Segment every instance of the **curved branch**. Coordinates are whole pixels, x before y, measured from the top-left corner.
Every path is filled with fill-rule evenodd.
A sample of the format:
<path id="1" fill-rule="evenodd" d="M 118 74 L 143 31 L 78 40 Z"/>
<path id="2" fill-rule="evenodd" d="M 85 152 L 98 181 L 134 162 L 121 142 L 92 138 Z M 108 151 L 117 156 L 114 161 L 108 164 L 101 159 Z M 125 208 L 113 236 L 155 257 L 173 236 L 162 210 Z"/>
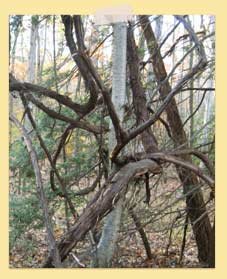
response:
<path id="1" fill-rule="evenodd" d="M 110 117 L 112 121 L 115 131 L 117 142 L 121 142 L 126 136 L 125 132 L 121 127 L 119 118 L 116 112 L 113 104 L 111 98 L 109 90 L 105 87 L 91 60 L 86 51 L 84 43 L 78 42 L 78 50 L 75 43 L 72 32 L 73 28 L 73 20 L 74 22 L 74 26 L 77 38 L 77 41 L 82 39 L 82 33 L 81 35 L 82 27 L 82 22 L 80 16 L 76 16 L 72 17 L 68 15 L 63 15 L 62 20 L 65 27 L 65 35 L 67 42 L 69 48 L 72 56 L 80 71 L 91 93 L 91 98 L 96 95 L 95 103 L 96 105 L 98 92 L 100 90 L 102 94 L 104 100 L 109 112 Z M 93 100 L 91 104 L 94 104 L 94 100 Z"/>
<path id="2" fill-rule="evenodd" d="M 21 99 L 31 124 L 36 133 L 38 139 L 41 147 L 44 151 L 46 155 L 51 166 L 51 171 L 56 174 L 57 177 L 61 187 L 61 192 L 57 192 L 58 195 L 65 198 L 65 199 L 68 204 L 72 214 L 76 220 L 77 216 L 78 218 L 78 213 L 77 213 L 69 196 L 66 189 L 66 186 L 56 167 L 56 165 L 53 161 L 52 157 L 47 148 L 42 137 L 38 130 L 34 119 L 32 115 L 26 99 L 23 94 L 20 94 Z M 51 188 L 56 191 L 57 189 L 54 187 Z M 51 182 L 51 186 L 55 186 L 52 184 Z"/>
<path id="3" fill-rule="evenodd" d="M 151 160 L 146 159 L 138 162 L 130 163 L 125 166 L 110 179 L 97 193 L 93 199 L 88 205 L 79 218 L 75 225 L 71 228 L 69 232 L 64 235 L 58 245 L 59 250 L 61 259 L 63 261 L 79 241 L 85 236 L 87 232 L 107 214 L 113 209 L 120 197 L 120 196 L 124 195 L 127 189 L 127 186 L 130 180 L 137 175 L 140 175 L 147 172 L 158 173 L 160 172 L 160 168 L 158 164 Z M 48 258 L 43 267 L 53 267 L 52 260 L 51 258 Z"/>
<path id="4" fill-rule="evenodd" d="M 65 36 L 71 55 L 79 70 L 85 82 L 86 87 L 88 88 L 90 93 L 90 97 L 86 105 L 81 106 L 81 109 L 87 113 L 89 112 L 95 107 L 97 100 L 99 90 L 94 80 L 82 58 L 78 51 L 77 47 L 74 40 L 72 30 L 73 32 L 73 21 L 71 16 L 67 15 L 63 15 L 61 16 L 65 29 Z M 83 40 L 78 42 L 80 47 L 80 50 L 85 50 L 85 46 L 84 45 Z M 80 39 L 83 39 L 80 35 Z"/>
<path id="5" fill-rule="evenodd" d="M 10 91 L 19 91 L 17 92 L 23 91 L 23 93 L 32 94 L 32 92 L 37 93 L 39 97 L 39 95 L 48 97 L 55 100 L 60 104 L 64 105 L 72 110 L 77 113 L 80 114 L 84 115 L 86 111 L 87 114 L 86 107 L 88 105 L 81 105 L 74 102 L 67 96 L 62 95 L 53 90 L 37 85 L 26 82 L 20 82 L 17 80 L 10 74 L 9 83 L 9 87 Z"/>
<path id="6" fill-rule="evenodd" d="M 191 149 L 187 149 L 183 150 L 178 150 L 171 152 L 167 153 L 169 154 L 178 156 L 186 154 L 190 154 L 195 156 L 201 160 L 207 168 L 209 172 L 212 177 L 215 177 L 214 167 L 209 160 L 207 156 L 203 153 L 197 150 Z"/>
<path id="7" fill-rule="evenodd" d="M 204 173 L 201 169 L 190 162 L 189 162 L 185 160 L 181 159 L 173 155 L 179 155 L 177 156 L 188 154 L 192 154 L 198 157 L 205 163 L 209 170 L 210 170 L 211 167 L 211 174 L 212 172 L 213 174 L 211 165 L 208 166 L 208 160 L 202 156 L 201 152 L 199 152 L 189 149 L 185 149 L 187 150 L 182 150 L 163 153 L 165 152 L 147 153 L 149 154 L 142 153 L 138 153 L 134 155 L 121 156 L 123 157 L 117 159 L 116 163 L 121 166 L 130 162 L 147 159 L 151 159 L 157 161 L 155 162 L 162 163 L 169 162 L 175 164 L 176 166 L 180 166 L 191 171 L 206 182 L 211 188 L 214 192 L 214 187 L 215 183 L 214 179 Z"/>
<path id="8" fill-rule="evenodd" d="M 86 195 L 91 192 L 94 191 L 94 190 L 96 187 L 98 183 L 101 179 L 104 172 L 103 169 L 102 169 L 98 175 L 95 180 L 92 184 L 92 185 L 86 188 L 80 190 L 75 193 L 76 196 L 81 196 Z"/>
<path id="9" fill-rule="evenodd" d="M 42 103 L 36 99 L 31 95 L 28 95 L 27 98 L 30 101 L 40 109 L 42 110 L 52 118 L 60 120 L 70 124 L 74 127 L 86 130 L 95 134 L 97 134 L 101 133 L 101 131 L 100 127 L 97 127 L 91 124 L 84 120 L 76 120 L 70 117 L 68 117 L 57 112 L 47 107 Z"/>
<path id="10" fill-rule="evenodd" d="M 177 156 L 170 155 L 163 153 L 152 153 L 154 154 L 149 154 L 147 157 L 151 159 L 161 160 L 167 162 L 173 163 L 178 166 L 180 166 L 193 172 L 202 179 L 210 186 L 213 191 L 214 189 L 215 181 L 209 176 L 203 173 L 203 172 L 200 168 L 196 166 L 191 163 L 176 157 Z"/>
<path id="11" fill-rule="evenodd" d="M 14 115 L 10 114 L 10 119 L 20 131 L 22 135 L 24 138 L 25 142 L 31 161 L 35 175 L 36 181 L 37 192 L 40 198 L 41 207 L 43 212 L 43 217 L 46 229 L 48 245 L 49 255 L 53 262 L 53 266 L 56 267 L 60 267 L 61 265 L 61 261 L 58 248 L 57 245 L 54 235 L 53 228 L 46 198 L 43 186 L 43 184 L 41 172 L 39 167 L 37 154 L 32 144 L 31 138 L 28 134 L 27 130 L 25 128 L 18 120 Z"/>

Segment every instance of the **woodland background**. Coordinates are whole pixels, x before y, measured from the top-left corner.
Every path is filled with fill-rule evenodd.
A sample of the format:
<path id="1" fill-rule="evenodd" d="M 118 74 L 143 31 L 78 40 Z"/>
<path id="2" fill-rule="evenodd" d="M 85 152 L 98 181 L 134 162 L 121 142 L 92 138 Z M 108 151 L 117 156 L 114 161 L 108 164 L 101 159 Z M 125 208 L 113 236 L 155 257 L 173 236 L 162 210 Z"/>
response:
<path id="1" fill-rule="evenodd" d="M 134 16 L 131 22 L 99 26 L 95 26 L 93 16 L 65 15 L 13 15 L 9 17 L 10 63 L 9 87 L 10 125 L 10 202 L 9 206 L 10 238 L 10 267 L 215 267 L 214 187 L 215 145 L 214 108 L 215 96 L 215 17 L 210 15 L 170 16 L 162 15 Z"/>

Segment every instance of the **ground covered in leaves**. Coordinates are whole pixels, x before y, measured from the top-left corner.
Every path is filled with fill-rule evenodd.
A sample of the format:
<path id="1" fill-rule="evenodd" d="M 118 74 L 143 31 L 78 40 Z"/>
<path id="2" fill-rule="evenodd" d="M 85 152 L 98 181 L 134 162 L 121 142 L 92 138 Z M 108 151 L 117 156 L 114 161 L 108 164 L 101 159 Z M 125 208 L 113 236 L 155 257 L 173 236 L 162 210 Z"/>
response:
<path id="1" fill-rule="evenodd" d="M 152 259 L 148 260 L 146 256 L 145 250 L 138 232 L 134 232 L 124 237 L 124 233 L 120 233 L 113 265 L 114 268 L 179 268 L 183 267 L 186 268 L 201 267 L 197 258 L 197 249 L 191 232 L 188 233 L 186 245 L 183 258 L 181 264 L 179 261 L 181 243 L 177 243 L 177 241 L 173 240 L 171 245 L 169 245 L 169 241 L 168 234 L 164 233 L 157 233 L 147 232 L 152 254 Z M 26 235 L 24 240 L 19 241 L 15 247 L 10 252 L 10 268 L 37 268 L 41 267 L 44 260 L 47 255 L 47 248 L 45 238 L 45 230 L 38 230 L 34 231 L 30 230 Z M 92 248 L 88 238 L 79 243 L 76 250 L 68 258 L 64 263 L 64 267 L 73 268 L 83 267 L 74 260 L 73 254 L 80 260 L 80 263 L 86 267 L 90 267 L 91 253 Z M 56 236 L 60 237 L 64 231 L 60 228 L 55 230 Z"/>
<path id="2" fill-rule="evenodd" d="M 190 226 L 188 226 L 186 238 L 186 242 L 182 260 L 180 261 L 181 250 L 183 234 L 184 214 L 180 219 L 180 225 L 171 230 L 171 226 L 176 220 L 176 211 L 179 212 L 185 205 L 184 200 L 179 201 L 175 210 L 168 213 L 165 209 L 163 216 L 161 213 L 162 209 L 160 204 L 164 204 L 164 208 L 168 207 L 167 200 L 170 202 L 181 196 L 181 191 L 178 183 L 176 179 L 169 179 L 158 189 L 152 188 L 150 205 L 141 207 L 141 203 L 135 209 L 140 217 L 142 215 L 144 220 L 148 220 L 153 217 L 156 221 L 149 224 L 144 228 L 150 245 L 152 255 L 152 259 L 147 258 L 143 243 L 140 235 L 136 229 L 132 220 L 126 213 L 123 217 L 123 224 L 120 232 L 115 255 L 113 262 L 113 268 L 198 268 L 202 267 L 199 263 L 197 257 L 197 249 L 193 234 Z M 10 251 L 10 268 L 40 268 L 47 257 L 47 249 L 45 237 L 45 229 L 28 229 L 26 233 L 20 238 L 16 242 L 14 246 Z M 94 252 L 94 247 L 88 234 L 84 240 L 78 243 L 77 247 L 72 252 L 64 262 L 64 268 L 71 268 L 90 267 L 92 256 Z M 55 234 L 57 241 L 66 231 L 66 225 L 62 217 L 63 212 L 58 210 L 53 221 Z M 102 224 L 98 228 L 100 233 Z M 172 199 L 166 199 L 170 195 Z M 159 209 L 158 213 L 154 210 Z M 165 202 L 163 203 L 163 197 Z M 165 227 L 168 229 L 163 229 Z"/>
<path id="3" fill-rule="evenodd" d="M 195 244 L 193 240 L 188 241 L 182 262 L 179 264 L 179 260 L 180 250 L 176 245 L 172 245 L 169 249 L 167 254 L 166 247 L 166 237 L 159 234 L 155 234 L 149 233 L 148 236 L 150 240 L 153 257 L 153 260 L 148 260 L 143 246 L 140 242 L 139 235 L 135 234 L 129 238 L 122 240 L 118 244 L 116 255 L 114 259 L 113 266 L 115 268 L 158 268 L 201 267 L 198 262 L 196 255 L 197 254 Z M 44 239 L 45 239 L 44 232 L 41 231 L 37 234 L 28 234 L 29 239 L 24 244 L 20 242 L 20 247 L 16 247 L 11 251 L 10 258 L 10 268 L 40 268 L 47 254 L 47 248 Z M 90 254 L 88 242 L 86 240 L 79 243 L 77 250 L 73 252 L 76 256 L 85 267 L 89 267 L 90 259 Z M 64 263 L 65 267 L 81 267 L 74 261 L 73 256 L 69 256 L 67 261 Z"/>

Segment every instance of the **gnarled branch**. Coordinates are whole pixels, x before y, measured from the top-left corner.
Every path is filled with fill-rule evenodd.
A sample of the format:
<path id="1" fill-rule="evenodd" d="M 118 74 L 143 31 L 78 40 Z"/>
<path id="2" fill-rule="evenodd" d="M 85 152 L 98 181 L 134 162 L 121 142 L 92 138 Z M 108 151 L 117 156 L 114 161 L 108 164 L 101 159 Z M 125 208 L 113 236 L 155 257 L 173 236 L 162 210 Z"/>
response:
<path id="1" fill-rule="evenodd" d="M 145 159 L 138 162 L 130 163 L 123 167 L 98 191 L 92 201 L 88 205 L 84 211 L 79 218 L 75 225 L 71 228 L 69 232 L 64 235 L 58 245 L 59 250 L 61 259 L 63 261 L 75 246 L 77 242 L 81 240 L 89 230 L 107 214 L 113 209 L 120 197 L 120 196 L 124 195 L 127 189 L 127 186 L 130 180 L 137 175 L 140 175 L 147 172 L 158 173 L 160 172 L 160 166 L 152 160 Z M 43 267 L 53 267 L 52 261 L 49 257 Z"/>

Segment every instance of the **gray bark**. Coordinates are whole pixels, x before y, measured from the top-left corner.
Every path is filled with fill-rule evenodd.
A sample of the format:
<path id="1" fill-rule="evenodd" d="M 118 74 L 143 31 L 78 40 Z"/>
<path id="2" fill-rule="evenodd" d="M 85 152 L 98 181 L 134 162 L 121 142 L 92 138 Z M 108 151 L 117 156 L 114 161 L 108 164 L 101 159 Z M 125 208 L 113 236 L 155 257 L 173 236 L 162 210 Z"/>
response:
<path id="1" fill-rule="evenodd" d="M 37 57 L 38 39 L 39 33 L 38 35 L 39 22 L 38 24 L 39 16 L 31 16 L 31 24 L 30 43 L 29 56 L 28 63 L 27 78 L 28 82 L 32 83 L 32 84 L 36 83 L 37 79 L 36 78 L 36 71 Z M 25 117 L 24 124 L 27 129 L 31 126 L 27 116 L 26 114 Z M 31 110 L 34 110 L 34 118 L 37 113 L 37 111 L 38 111 L 36 107 L 33 108 L 33 105 L 30 103 L 29 105 Z"/>
<path id="2" fill-rule="evenodd" d="M 207 262 L 211 249 L 211 224 L 206 210 L 206 206 L 201 189 L 200 189 L 193 195 L 188 195 L 186 199 L 187 208 L 189 216 L 193 229 L 198 249 L 198 257 L 201 262 Z M 171 130 L 175 146 L 179 146 L 183 144 L 187 147 L 188 145 L 188 141 L 175 99 L 173 97 L 166 109 L 167 117 Z M 200 68 L 205 66 L 207 62 L 205 53 L 202 45 L 198 40 L 191 27 L 182 17 L 176 16 L 179 20 L 183 22 L 191 37 L 198 46 L 197 50 L 200 58 L 198 63 L 193 67 L 189 73 L 184 76 L 188 79 L 191 78 L 197 73 Z M 183 184 L 184 193 L 186 194 L 190 193 L 192 187 L 196 187 L 198 184 L 198 177 L 192 173 L 187 171 L 181 167 L 177 167 L 178 174 Z M 150 25 L 146 25 L 149 21 L 146 16 L 141 16 L 141 19 L 145 20 L 142 25 L 145 35 L 147 41 L 147 45 L 151 56 L 158 47 L 154 33 Z M 163 81 L 167 78 L 167 74 L 164 63 L 161 56 L 160 51 L 157 51 L 157 55 L 153 56 L 152 63 L 157 81 Z M 167 80 L 166 83 L 160 86 L 159 92 L 162 99 L 169 97 L 172 89 L 169 82 Z M 180 158 L 191 163 L 191 159 L 190 155 L 184 155 Z"/>
<path id="3" fill-rule="evenodd" d="M 41 206 L 43 211 L 44 221 L 47 233 L 48 246 L 49 250 L 50 257 L 52 258 L 54 266 L 57 267 L 61 267 L 61 261 L 54 235 L 51 220 L 49 213 L 47 201 L 45 195 L 42 181 L 42 177 L 38 162 L 38 160 L 36 152 L 32 145 L 32 143 L 27 131 L 23 125 L 11 114 L 10 116 L 10 120 L 14 122 L 14 123 L 20 131 L 24 138 L 25 143 L 30 156 L 35 175 L 36 181 L 37 191 L 39 195 L 40 199 Z"/>
<path id="4" fill-rule="evenodd" d="M 37 41 L 38 33 L 38 16 L 32 16 L 31 19 L 31 24 L 30 43 L 29 58 L 28 65 L 27 80 L 32 83 L 35 83 L 35 78 L 36 60 Z"/>
<path id="5" fill-rule="evenodd" d="M 16 51 L 17 43 L 21 28 L 22 24 L 23 16 L 17 16 L 18 20 L 18 21 L 17 25 L 14 31 L 14 41 L 12 49 L 13 50 L 9 49 L 10 52 L 11 50 L 11 69 L 11 73 L 14 74 L 15 61 L 16 55 Z M 11 94 L 10 93 L 9 100 L 9 109 L 11 113 L 13 113 L 14 107 L 13 98 Z M 10 146 L 12 142 L 12 126 L 10 121 L 9 128 L 9 134 Z M 11 48 L 11 45 L 10 46 Z"/>
<path id="6" fill-rule="evenodd" d="M 77 221 L 71 228 L 70 231 L 63 236 L 58 244 L 61 260 L 64 261 L 68 255 L 77 244 L 77 243 L 83 239 L 88 231 L 92 228 L 109 212 L 110 212 L 119 201 L 120 198 L 126 194 L 127 190 L 127 186 L 131 180 L 135 177 L 140 176 L 148 172 L 155 174 L 160 174 L 161 170 L 160 166 L 154 161 L 147 159 L 138 161 L 127 164 L 123 167 L 114 175 L 112 174 L 109 179 L 100 189 L 95 195 L 93 199 L 90 201 Z M 53 267 L 53 261 L 49 256 L 46 261 L 43 265 L 43 267 L 48 268 Z"/>
<path id="7" fill-rule="evenodd" d="M 212 91 L 207 94 L 206 95 L 204 101 L 205 105 L 204 110 L 204 119 L 203 123 L 204 125 L 210 121 L 214 114 L 214 109 L 212 109 L 216 106 L 214 105 L 215 101 L 214 98 L 214 94 Z M 213 71 L 213 67 L 211 66 L 209 70 L 209 73 L 210 77 L 207 82 L 207 87 L 213 88 L 214 86 L 214 79 L 211 77 L 214 75 Z M 209 141 L 208 138 L 208 136 L 210 132 L 210 127 L 208 124 L 204 129 L 204 144 Z M 213 38 L 211 38 L 210 45 L 211 52 L 215 52 L 215 48 Z M 212 26 L 210 30 L 211 33 L 215 31 L 215 24 L 212 24 Z M 213 22 L 215 22 L 215 20 L 214 16 L 211 15 L 210 17 L 210 21 Z"/>
<path id="8" fill-rule="evenodd" d="M 191 148 L 193 146 L 194 130 L 194 116 L 190 118 L 190 129 L 189 127 L 190 134 L 189 132 L 190 137 L 189 144 Z M 194 107 L 194 94 L 193 90 L 190 90 L 189 101 L 189 107 L 190 115 L 194 114 L 193 113 Z M 191 69 L 193 67 L 194 53 L 195 52 L 191 52 L 190 54 L 189 67 Z M 193 78 L 188 85 L 192 88 L 193 88 L 194 84 Z M 190 48 L 192 45 L 192 43 L 190 43 Z M 192 23 L 192 28 L 193 26 L 193 21 Z"/>
<path id="9" fill-rule="evenodd" d="M 155 26 L 155 32 L 154 30 L 156 38 L 158 43 L 160 43 L 162 34 L 163 20 L 163 16 L 161 15 L 159 15 L 155 22 L 156 23 Z"/>
<path id="10" fill-rule="evenodd" d="M 44 32 L 44 37 L 43 50 L 43 54 L 42 58 L 40 62 L 40 65 L 38 77 L 38 84 L 42 82 L 42 74 L 44 66 L 45 56 L 46 58 L 47 42 L 47 29 L 48 19 L 46 19 Z"/>
<path id="11" fill-rule="evenodd" d="M 124 113 L 123 106 L 125 103 L 126 93 L 126 53 L 127 31 L 127 27 L 126 23 L 117 23 L 113 25 L 114 38 L 113 36 L 113 65 L 112 96 L 112 100 L 119 118 L 120 122 L 122 122 Z M 106 217 L 102 233 L 102 235 L 97 248 L 96 259 L 93 265 L 97 267 L 110 267 L 111 263 L 114 253 L 121 221 L 121 219 L 123 208 L 123 198 L 121 198 L 116 206 L 112 212 Z M 109 146 L 109 150 L 111 153 L 116 143 L 116 137 L 113 126 L 112 122 L 110 122 Z"/>

